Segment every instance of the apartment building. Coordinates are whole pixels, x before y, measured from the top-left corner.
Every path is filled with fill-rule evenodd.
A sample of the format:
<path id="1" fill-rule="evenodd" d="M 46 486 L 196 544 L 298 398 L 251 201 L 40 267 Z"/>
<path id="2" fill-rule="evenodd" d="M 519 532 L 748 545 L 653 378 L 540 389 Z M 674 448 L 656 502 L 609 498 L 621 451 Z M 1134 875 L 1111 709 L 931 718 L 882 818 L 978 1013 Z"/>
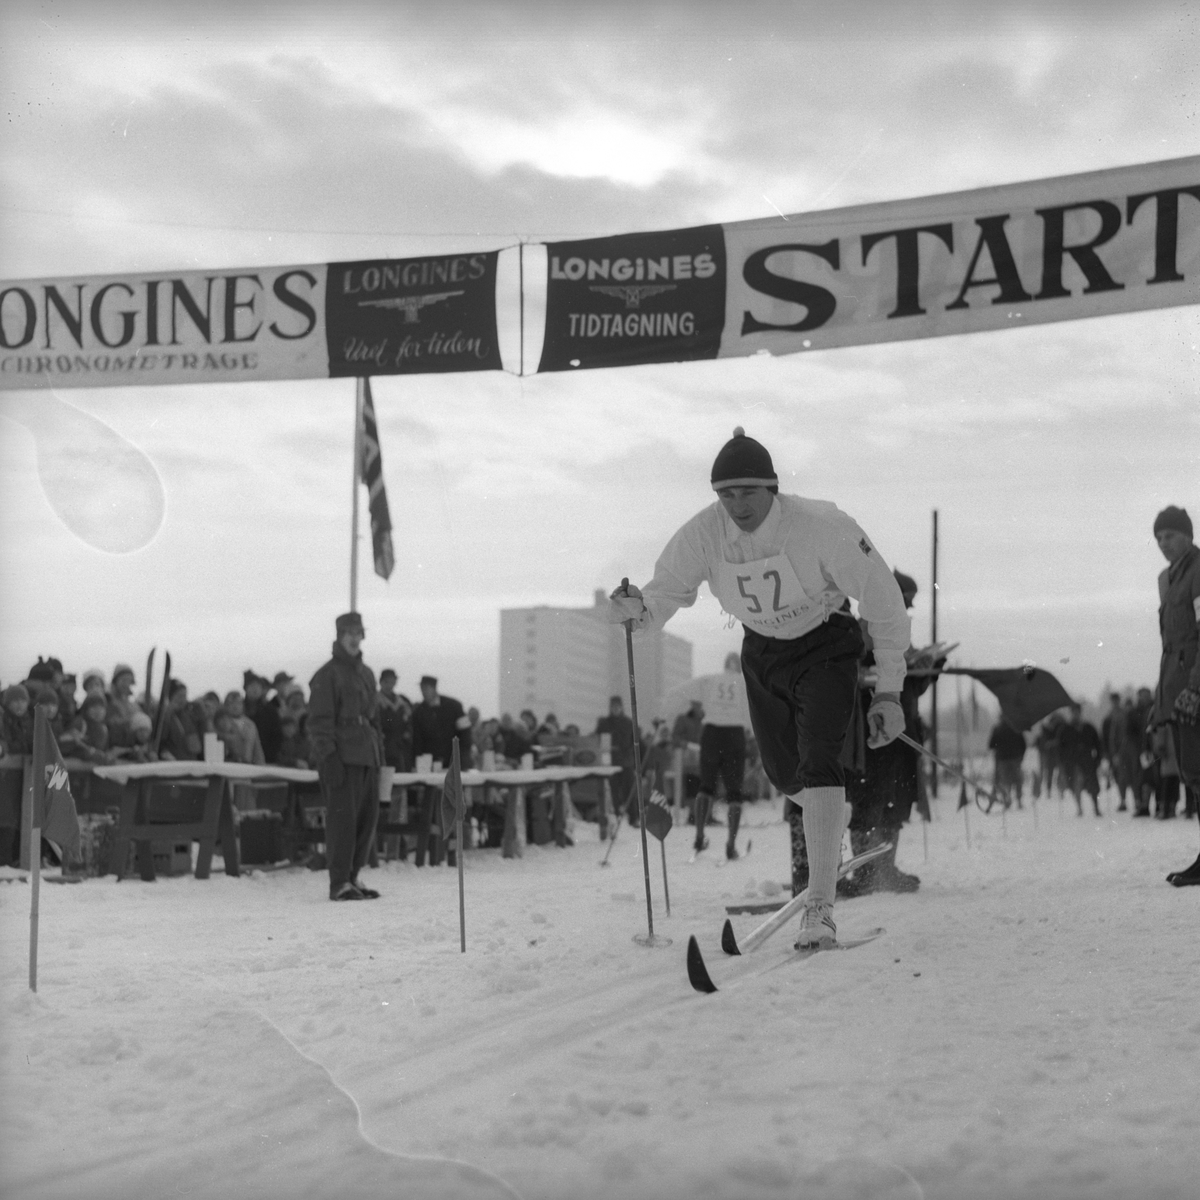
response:
<path id="1" fill-rule="evenodd" d="M 598 589 L 589 608 L 537 607 L 501 610 L 499 711 L 517 715 L 522 709 L 531 708 L 541 720 L 550 711 L 558 717 L 561 727 L 574 722 L 584 734 L 593 731 L 597 718 L 607 712 L 610 695 L 620 695 L 629 709 L 629 685 L 625 630 L 604 621 L 606 594 Z M 663 711 L 662 699 L 669 690 L 692 678 L 692 644 L 676 635 L 662 631 L 634 637 L 634 643 L 639 719 L 644 729 L 656 717 L 673 718 L 675 714 Z"/>

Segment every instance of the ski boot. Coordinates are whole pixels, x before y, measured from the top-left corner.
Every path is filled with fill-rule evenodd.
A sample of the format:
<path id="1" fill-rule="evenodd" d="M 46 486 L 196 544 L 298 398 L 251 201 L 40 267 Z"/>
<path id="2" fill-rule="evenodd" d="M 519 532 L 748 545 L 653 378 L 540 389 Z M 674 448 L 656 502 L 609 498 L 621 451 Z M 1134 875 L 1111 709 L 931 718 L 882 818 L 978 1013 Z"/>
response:
<path id="1" fill-rule="evenodd" d="M 794 947 L 798 950 L 832 949 L 836 944 L 836 926 L 833 919 L 833 904 L 816 900 L 806 903 L 801 917 L 800 932 Z"/>

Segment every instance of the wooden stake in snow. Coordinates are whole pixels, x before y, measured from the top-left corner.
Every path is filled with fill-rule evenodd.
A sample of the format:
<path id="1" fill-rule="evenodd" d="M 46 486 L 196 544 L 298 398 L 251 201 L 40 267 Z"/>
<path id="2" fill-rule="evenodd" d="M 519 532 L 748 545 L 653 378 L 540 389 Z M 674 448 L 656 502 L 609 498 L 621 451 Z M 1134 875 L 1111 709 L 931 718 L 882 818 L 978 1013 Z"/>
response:
<path id="1" fill-rule="evenodd" d="M 41 846 L 41 828 L 35 824 L 30 829 L 30 858 L 31 900 L 30 923 L 29 974 L 29 987 L 32 992 L 37 992 L 37 964 Z"/>
<path id="2" fill-rule="evenodd" d="M 452 761 L 444 781 L 440 817 L 443 833 L 447 835 L 450 828 L 454 827 L 459 893 L 460 937 L 461 952 L 466 952 L 465 925 L 464 849 L 463 824 L 465 805 L 461 774 L 460 751 L 459 742 L 456 736 L 452 742 Z"/>
<path id="3" fill-rule="evenodd" d="M 74 800 L 70 791 L 68 772 L 51 730 L 46 708 L 39 704 L 35 708 L 33 751 L 23 790 L 29 806 L 31 893 L 29 978 L 30 990 L 37 991 L 37 964 L 41 844 L 43 835 L 60 849 L 64 875 L 71 857 L 79 853 L 79 827 Z"/>

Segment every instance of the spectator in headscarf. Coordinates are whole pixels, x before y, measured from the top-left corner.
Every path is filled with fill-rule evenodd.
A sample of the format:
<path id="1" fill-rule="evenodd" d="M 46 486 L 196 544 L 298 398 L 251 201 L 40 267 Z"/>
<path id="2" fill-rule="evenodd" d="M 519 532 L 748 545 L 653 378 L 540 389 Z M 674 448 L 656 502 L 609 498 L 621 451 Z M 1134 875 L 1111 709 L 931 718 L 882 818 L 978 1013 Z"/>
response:
<path id="1" fill-rule="evenodd" d="M 230 691 L 225 697 L 222 708 L 229 720 L 235 741 L 236 755 L 235 761 L 260 765 L 265 764 L 266 759 L 257 728 L 252 720 L 245 715 L 242 695 L 236 691 Z"/>
<path id="2" fill-rule="evenodd" d="M 92 691 L 84 696 L 79 712 L 69 730 L 65 732 L 61 747 L 64 753 L 88 762 L 103 765 L 114 760 L 108 749 L 108 733 L 106 721 L 107 701 L 103 691 Z"/>
<path id="3" fill-rule="evenodd" d="M 202 730 L 197 727 L 192 708 L 188 701 L 188 688 L 182 680 L 172 679 L 169 686 L 169 699 L 160 747 L 161 757 L 165 759 L 182 760 L 199 760 L 203 754 Z"/>
<path id="4" fill-rule="evenodd" d="M 119 663 L 114 667 L 110 692 L 108 699 L 108 711 L 107 720 L 110 744 L 115 747 L 132 745 L 132 736 L 130 730 L 130 723 L 133 715 L 141 710 L 134 696 L 134 690 L 136 679 L 133 669 L 128 664 Z"/>
<path id="5" fill-rule="evenodd" d="M 34 721 L 30 705 L 30 693 L 23 684 L 14 684 L 6 688 L 0 700 L 4 709 L 0 715 L 1 738 L 6 755 L 23 755 L 32 753 Z"/>

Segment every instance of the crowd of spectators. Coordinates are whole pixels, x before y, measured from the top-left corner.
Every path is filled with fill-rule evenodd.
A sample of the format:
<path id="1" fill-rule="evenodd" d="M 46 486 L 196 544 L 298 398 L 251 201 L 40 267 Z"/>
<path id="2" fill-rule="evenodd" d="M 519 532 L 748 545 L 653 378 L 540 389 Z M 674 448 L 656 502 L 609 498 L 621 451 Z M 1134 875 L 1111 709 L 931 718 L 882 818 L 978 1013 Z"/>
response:
<path id="1" fill-rule="evenodd" d="M 1148 686 L 1108 694 L 1108 707 L 1098 725 L 1084 718 L 1079 702 L 1049 715 L 1030 732 L 1029 738 L 1002 719 L 992 728 L 987 746 L 994 759 L 994 790 L 1001 803 L 1021 807 L 1027 773 L 1022 766 L 1028 749 L 1037 755 L 1027 775 L 1033 798 L 1072 795 L 1079 817 L 1084 815 L 1084 797 L 1088 798 L 1094 815 L 1101 815 L 1099 799 L 1103 783 L 1117 790 L 1117 812 L 1130 812 L 1133 818 L 1173 819 L 1182 799 L 1184 816 L 1195 816 L 1197 797 L 1181 780 L 1169 751 L 1164 728 L 1153 724 L 1154 695 Z"/>

